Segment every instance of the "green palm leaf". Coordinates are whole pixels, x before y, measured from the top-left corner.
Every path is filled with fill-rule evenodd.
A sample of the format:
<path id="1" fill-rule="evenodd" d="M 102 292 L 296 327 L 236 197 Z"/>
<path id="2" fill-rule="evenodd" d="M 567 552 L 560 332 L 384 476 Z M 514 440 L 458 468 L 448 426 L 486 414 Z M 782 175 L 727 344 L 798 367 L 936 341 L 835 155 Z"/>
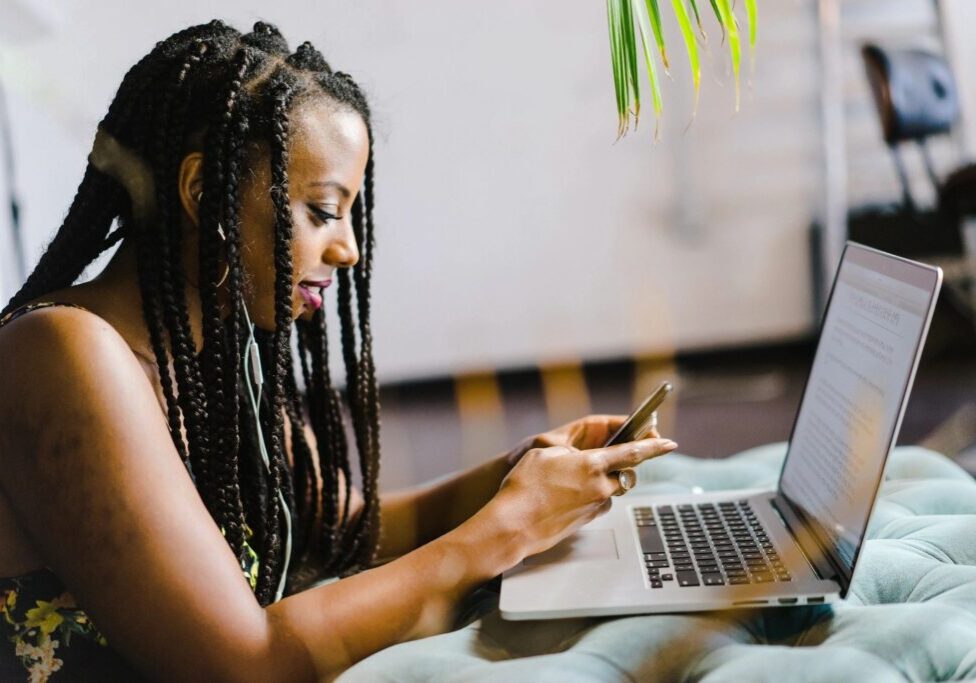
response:
<path id="1" fill-rule="evenodd" d="M 655 55 L 658 51 L 666 72 L 669 67 L 659 4 L 658 0 L 606 0 L 611 60 L 618 117 L 618 138 L 628 133 L 631 115 L 635 121 L 635 130 L 640 114 L 640 93 L 637 38 L 634 24 L 637 24 L 648 79 L 650 83 L 655 117 L 659 119 L 664 109 Z M 692 14 L 702 38 L 707 40 L 697 0 L 670 0 L 687 51 L 694 88 L 696 110 L 700 88 L 700 58 L 692 18 Z M 728 37 L 736 95 L 736 111 L 740 105 L 740 67 L 742 46 L 737 18 L 730 0 L 708 0 L 723 32 L 723 40 Z M 754 57 L 758 31 L 757 0 L 744 0 L 747 21 L 750 56 Z"/>
<path id="2" fill-rule="evenodd" d="M 698 29 L 701 34 L 703 38 L 707 40 L 701 18 L 698 8 L 696 0 L 689 0 L 689 3 L 692 9 Z"/>
<path id="3" fill-rule="evenodd" d="M 717 0 L 710 0 L 710 4 L 722 30 L 722 42 L 724 43 L 726 35 L 725 23 L 722 17 L 722 13 L 719 7 Z"/>
<path id="4" fill-rule="evenodd" d="M 663 34 L 661 17 L 658 0 L 645 0 L 645 4 L 650 21 L 654 36 L 661 54 L 663 64 L 666 72 L 668 71 L 670 67 Z"/>
<path id="5" fill-rule="evenodd" d="M 756 45 L 758 28 L 757 7 L 756 0 L 745 0 L 745 4 L 747 17 L 749 38 L 750 54 L 751 58 L 754 58 L 755 49 Z"/>
<path id="6" fill-rule="evenodd" d="M 610 37 L 611 58 L 617 107 L 618 111 L 618 140 L 624 133 L 628 122 L 627 112 L 629 92 L 623 80 L 623 71 L 622 67 L 623 57 L 623 52 L 619 36 L 620 28 L 618 15 L 620 10 L 618 0 L 607 0 L 608 25 Z"/>
<path id="7" fill-rule="evenodd" d="M 684 0 L 671 0 L 675 13 L 687 50 L 693 80 L 695 99 L 694 109 L 697 110 L 697 106 L 700 87 L 700 65 L 697 45 L 690 18 L 685 7 Z"/>
<path id="8" fill-rule="evenodd" d="M 714 0 L 719 13 L 721 22 L 724 27 L 728 37 L 735 85 L 735 110 L 738 111 L 740 106 L 740 73 L 741 47 L 736 18 L 731 6 L 730 0 Z"/>
<path id="9" fill-rule="evenodd" d="M 634 20 L 634 13 L 632 0 L 622 0 L 622 11 L 621 16 L 622 22 L 621 31 L 626 58 L 625 68 L 628 79 L 630 93 L 634 104 L 635 130 L 639 121 L 640 109 L 640 94 L 636 42 L 633 30 Z"/>
<path id="10" fill-rule="evenodd" d="M 638 25 L 640 29 L 641 36 L 641 40 L 647 73 L 651 85 L 653 104 L 656 117 L 659 117 L 663 111 L 663 99 L 661 95 L 659 79 L 657 72 L 650 36 L 651 31 L 649 30 L 647 20 L 644 15 L 638 12 Z"/>

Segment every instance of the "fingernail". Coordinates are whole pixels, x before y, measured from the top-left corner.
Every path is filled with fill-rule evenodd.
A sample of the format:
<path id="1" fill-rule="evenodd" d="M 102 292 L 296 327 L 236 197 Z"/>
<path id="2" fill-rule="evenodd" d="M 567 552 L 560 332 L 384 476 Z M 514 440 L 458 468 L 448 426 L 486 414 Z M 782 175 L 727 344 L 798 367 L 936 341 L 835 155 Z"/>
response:
<path id="1" fill-rule="evenodd" d="M 661 445 L 665 448 L 675 448 L 677 447 L 677 443 L 673 441 L 668 439 L 664 439 Z"/>

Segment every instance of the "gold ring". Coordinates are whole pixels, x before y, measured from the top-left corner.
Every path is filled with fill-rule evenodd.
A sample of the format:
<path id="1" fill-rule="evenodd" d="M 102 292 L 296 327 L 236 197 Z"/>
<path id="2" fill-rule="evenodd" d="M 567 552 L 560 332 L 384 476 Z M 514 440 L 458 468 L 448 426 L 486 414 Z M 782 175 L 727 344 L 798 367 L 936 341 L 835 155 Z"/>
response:
<path id="1" fill-rule="evenodd" d="M 621 491 L 626 492 L 635 487 L 637 483 L 637 472 L 632 468 L 624 468 L 616 472 L 616 474 Z"/>

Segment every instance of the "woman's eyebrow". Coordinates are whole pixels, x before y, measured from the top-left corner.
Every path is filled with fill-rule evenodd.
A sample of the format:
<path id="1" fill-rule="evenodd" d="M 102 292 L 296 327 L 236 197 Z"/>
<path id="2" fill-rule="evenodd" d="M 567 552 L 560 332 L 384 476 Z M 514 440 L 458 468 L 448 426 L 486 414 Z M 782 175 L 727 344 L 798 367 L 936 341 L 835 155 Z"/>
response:
<path id="1" fill-rule="evenodd" d="M 340 183 L 336 181 L 317 181 L 308 183 L 307 187 L 311 188 L 314 187 L 333 187 L 339 190 L 343 197 L 347 198 L 351 196 L 350 190 Z"/>

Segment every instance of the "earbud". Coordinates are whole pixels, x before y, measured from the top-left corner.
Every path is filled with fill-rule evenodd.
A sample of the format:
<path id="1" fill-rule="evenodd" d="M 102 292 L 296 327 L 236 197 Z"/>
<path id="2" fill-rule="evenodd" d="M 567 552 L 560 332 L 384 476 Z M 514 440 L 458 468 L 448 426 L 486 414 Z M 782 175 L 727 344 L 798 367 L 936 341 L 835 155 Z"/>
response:
<path id="1" fill-rule="evenodd" d="M 226 236 L 224 231 L 222 227 L 218 221 L 217 230 L 220 237 L 222 241 L 226 241 Z M 202 200 L 203 192 L 202 190 L 197 193 L 195 198 L 199 205 Z M 223 280 L 220 281 L 223 282 Z"/>

